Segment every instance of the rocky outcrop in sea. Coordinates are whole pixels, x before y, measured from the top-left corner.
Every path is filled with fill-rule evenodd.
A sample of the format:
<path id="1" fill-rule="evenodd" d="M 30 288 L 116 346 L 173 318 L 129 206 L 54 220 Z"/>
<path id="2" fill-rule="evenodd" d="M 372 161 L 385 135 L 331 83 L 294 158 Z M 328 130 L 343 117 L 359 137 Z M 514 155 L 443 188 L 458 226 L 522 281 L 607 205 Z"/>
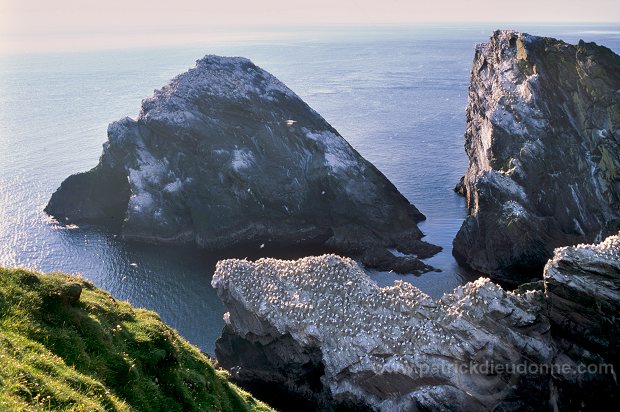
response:
<path id="1" fill-rule="evenodd" d="M 532 278 L 539 278 L 544 266 L 556 247 L 598 241 L 620 229 L 620 57 L 605 47 L 583 42 L 573 46 L 558 40 L 511 31 L 496 31 L 488 43 L 477 46 L 471 76 L 465 138 L 465 148 L 470 160 L 469 168 L 457 189 L 466 197 L 469 213 L 454 241 L 453 254 L 460 263 L 499 280 L 516 284 Z"/>
<path id="2" fill-rule="evenodd" d="M 398 282 L 393 286 L 380 288 L 353 260 L 331 255 L 289 261 L 262 259 L 257 261 L 227 260 L 219 262 L 212 283 L 229 311 L 225 316 L 226 325 L 215 349 L 219 364 L 231 371 L 237 381 L 250 387 L 283 388 L 321 410 L 330 410 L 343 405 L 356 410 L 370 409 L 385 411 L 433 410 L 469 411 L 474 410 L 584 410 L 603 406 L 619 392 L 613 368 L 618 366 L 618 345 L 620 337 L 617 316 L 620 303 L 620 237 L 614 236 L 600 244 L 558 249 L 545 269 L 545 280 L 509 292 L 484 277 L 467 284 L 435 301 L 409 283 Z"/>
<path id="3" fill-rule="evenodd" d="M 119 231 L 123 239 L 153 242 L 190 243 L 211 250 L 240 246 L 257 249 L 261 246 L 326 245 L 330 250 L 349 255 L 360 255 L 368 265 L 402 272 L 419 273 L 432 269 L 419 260 L 437 253 L 440 248 L 421 241 L 422 235 L 416 224 L 425 218 L 373 165 L 361 157 L 338 132 L 279 80 L 246 59 L 208 56 L 196 62 L 196 67 L 178 76 L 151 97 L 144 100 L 137 120 L 125 118 L 111 124 L 100 162 L 93 170 L 67 177 L 44 210 L 62 222 L 103 224 Z M 411 256 L 397 258 L 385 248 L 394 248 Z"/>

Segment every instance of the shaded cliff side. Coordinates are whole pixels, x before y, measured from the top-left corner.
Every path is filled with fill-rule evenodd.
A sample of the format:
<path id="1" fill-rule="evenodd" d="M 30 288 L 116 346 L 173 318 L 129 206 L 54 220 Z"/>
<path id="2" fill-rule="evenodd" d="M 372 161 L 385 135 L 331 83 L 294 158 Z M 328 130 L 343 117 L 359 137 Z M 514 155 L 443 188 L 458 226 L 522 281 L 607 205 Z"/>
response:
<path id="1" fill-rule="evenodd" d="M 425 218 L 374 166 L 360 156 L 326 121 L 276 78 L 246 59 L 209 56 L 197 61 L 195 67 L 175 78 L 150 98 L 144 100 L 137 120 L 126 118 L 110 124 L 100 163 L 90 171 L 67 177 L 44 210 L 62 222 L 103 224 L 117 228 L 124 239 L 157 242 L 189 242 L 207 249 L 220 249 L 241 245 L 257 248 L 261 245 L 323 244 L 336 251 L 351 255 L 364 255 L 364 261 L 369 265 L 406 272 L 420 272 L 430 269 L 415 257 L 429 257 L 441 249 L 421 241 L 422 235 L 416 224 Z M 386 247 L 394 247 L 414 257 L 395 257 Z"/>
<path id="2" fill-rule="evenodd" d="M 607 48 L 591 43 L 567 44 L 561 41 L 512 31 L 496 31 L 488 43 L 477 46 L 471 76 L 465 138 L 465 147 L 470 162 L 467 172 L 457 188 L 467 199 L 469 215 L 455 238 L 453 253 L 460 263 L 503 281 L 516 283 L 540 275 L 555 247 L 599 240 L 620 229 L 620 57 Z"/>
<path id="3" fill-rule="evenodd" d="M 557 353 L 554 364 L 560 367 L 574 372 L 555 374 L 554 385 L 557 395 L 559 410 L 575 411 L 604 409 L 608 405 L 618 401 L 620 397 L 620 387 L 617 377 L 620 367 L 620 267 L 620 234 L 608 238 L 598 245 L 581 245 L 556 249 L 553 257 L 545 267 L 544 275 L 545 293 L 548 310 L 547 314 L 551 322 Z M 599 365 L 599 367 L 583 368 L 578 372 L 579 365 Z"/>

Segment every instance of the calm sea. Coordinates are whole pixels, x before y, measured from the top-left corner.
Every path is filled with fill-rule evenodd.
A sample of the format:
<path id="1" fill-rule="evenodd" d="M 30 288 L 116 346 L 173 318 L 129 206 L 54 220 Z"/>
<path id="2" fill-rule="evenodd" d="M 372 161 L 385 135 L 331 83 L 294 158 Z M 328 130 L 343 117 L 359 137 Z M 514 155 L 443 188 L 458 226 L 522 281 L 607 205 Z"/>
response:
<path id="1" fill-rule="evenodd" d="M 361 154 L 376 165 L 428 218 L 421 226 L 429 241 L 444 247 L 444 252 L 427 261 L 443 271 L 417 277 L 372 273 L 380 284 L 389 284 L 395 279 L 407 280 L 436 297 L 469 279 L 451 257 L 451 242 L 466 213 L 463 200 L 451 191 L 467 166 L 463 141 L 469 72 L 475 44 L 486 41 L 495 27 L 386 27 L 380 28 L 283 33 L 280 40 L 238 43 L 226 42 L 185 47 L 79 53 L 0 56 L 0 265 L 40 270 L 79 273 L 123 300 L 158 311 L 164 320 L 205 351 L 212 352 L 223 323 L 224 308 L 209 284 L 216 257 L 193 250 L 138 244 L 126 244 L 94 228 L 62 229 L 51 223 L 42 211 L 48 199 L 67 175 L 90 169 L 98 162 L 108 123 L 127 115 L 136 117 L 142 100 L 174 76 L 192 66 L 195 60 L 206 54 L 246 56 L 279 78 L 329 121 Z M 582 38 L 620 51 L 620 26 L 529 27 L 512 25 L 531 34 L 550 35 L 573 43 Z"/>

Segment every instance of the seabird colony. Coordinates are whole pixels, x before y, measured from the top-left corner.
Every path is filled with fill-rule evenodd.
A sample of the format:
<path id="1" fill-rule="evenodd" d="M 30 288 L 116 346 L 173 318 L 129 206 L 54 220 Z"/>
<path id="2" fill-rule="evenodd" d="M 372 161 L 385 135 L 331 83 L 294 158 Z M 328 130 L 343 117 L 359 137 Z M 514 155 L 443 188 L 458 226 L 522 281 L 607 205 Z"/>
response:
<path id="1" fill-rule="evenodd" d="M 478 350 L 465 335 L 474 330 L 486 339 L 498 339 L 489 332 L 489 337 L 477 323 L 492 312 L 505 316 L 520 318 L 526 323 L 533 321 L 534 315 L 522 309 L 521 299 L 512 299 L 512 293 L 508 292 L 484 278 L 460 287 L 436 301 L 409 283 L 398 281 L 393 285 L 381 288 L 365 274 L 355 261 L 332 254 L 289 261 L 267 258 L 252 262 L 245 260 L 225 260 L 218 263 L 212 283 L 218 289 L 227 289 L 230 296 L 252 313 L 265 320 L 283 334 L 290 333 L 293 338 L 304 345 L 318 345 L 322 350 L 327 373 L 337 374 L 343 368 L 372 370 L 376 373 L 395 372 L 416 375 L 416 365 L 427 364 L 430 357 L 454 360 L 470 358 Z"/>

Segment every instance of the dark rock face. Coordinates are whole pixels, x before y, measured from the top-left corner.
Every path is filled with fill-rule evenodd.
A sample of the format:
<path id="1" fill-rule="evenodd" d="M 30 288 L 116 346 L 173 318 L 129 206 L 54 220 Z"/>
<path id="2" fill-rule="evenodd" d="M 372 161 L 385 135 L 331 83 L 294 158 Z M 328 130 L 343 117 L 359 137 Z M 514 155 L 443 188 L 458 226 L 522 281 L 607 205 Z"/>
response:
<path id="1" fill-rule="evenodd" d="M 67 285 L 61 293 L 62 299 L 69 305 L 76 305 L 79 300 L 81 296 L 82 290 L 82 286 L 78 283 L 72 283 Z"/>
<path id="2" fill-rule="evenodd" d="M 364 159 L 322 118 L 281 82 L 246 59 L 207 56 L 142 103 L 141 112 L 137 120 L 126 118 L 111 124 L 99 165 L 91 171 L 69 177 L 52 197 L 45 210 L 62 222 L 117 224 L 124 239 L 158 242 L 190 242 L 207 249 L 220 249 L 240 245 L 319 243 L 345 254 L 362 254 L 370 248 L 395 247 L 408 253 L 428 255 L 429 245 L 420 241 L 422 234 L 415 224 L 425 218 L 375 167 Z M 399 258 L 393 257 L 394 266 L 398 266 Z M 421 264 L 418 271 L 426 270 Z"/>
<path id="3" fill-rule="evenodd" d="M 453 253 L 460 263 L 503 281 L 517 283 L 539 276 L 555 247 L 599 241 L 620 228 L 620 73 L 620 57 L 607 48 L 590 43 L 571 45 L 554 39 L 537 37 L 512 31 L 497 31 L 488 42 L 477 47 L 471 77 L 465 139 L 465 148 L 471 162 L 463 180 L 455 189 L 466 196 L 469 215 L 455 238 Z"/>
<path id="4" fill-rule="evenodd" d="M 119 168 L 104 162 L 110 156 L 102 156 L 100 165 L 88 172 L 75 174 L 67 178 L 51 199 L 45 210 L 59 219 L 61 223 L 68 223 L 76 221 L 83 222 L 97 222 L 108 225 L 118 230 L 122 223 L 131 194 L 127 176 Z M 104 146 L 105 151 L 108 146 Z"/>
<path id="5" fill-rule="evenodd" d="M 466 411 L 517 410 L 521 411 L 602 410 L 620 394 L 616 374 L 620 341 L 620 234 L 599 244 L 558 249 L 546 267 L 544 280 L 522 286 L 517 292 L 507 292 L 484 277 L 463 286 L 437 300 L 432 299 L 410 284 L 400 282 L 391 287 L 379 288 L 352 260 L 331 255 L 288 261 L 262 259 L 255 262 L 228 260 L 219 262 L 212 283 L 229 310 L 225 317 L 227 324 L 217 344 L 216 354 L 220 364 L 231 370 L 237 381 L 252 388 L 258 384 L 283 387 L 319 410 L 331 410 L 341 405 L 384 411 L 437 410 Z"/>
<path id="6" fill-rule="evenodd" d="M 575 368 L 579 365 L 602 365 L 595 369 L 579 373 L 557 374 L 555 384 L 557 388 L 560 410 L 593 410 L 602 409 L 620 398 L 620 387 L 614 374 L 620 371 L 620 274 L 620 234 L 610 237 L 598 245 L 582 245 L 558 249 L 545 268 L 544 279 L 546 296 L 553 333 L 558 349 L 555 363 Z"/>

